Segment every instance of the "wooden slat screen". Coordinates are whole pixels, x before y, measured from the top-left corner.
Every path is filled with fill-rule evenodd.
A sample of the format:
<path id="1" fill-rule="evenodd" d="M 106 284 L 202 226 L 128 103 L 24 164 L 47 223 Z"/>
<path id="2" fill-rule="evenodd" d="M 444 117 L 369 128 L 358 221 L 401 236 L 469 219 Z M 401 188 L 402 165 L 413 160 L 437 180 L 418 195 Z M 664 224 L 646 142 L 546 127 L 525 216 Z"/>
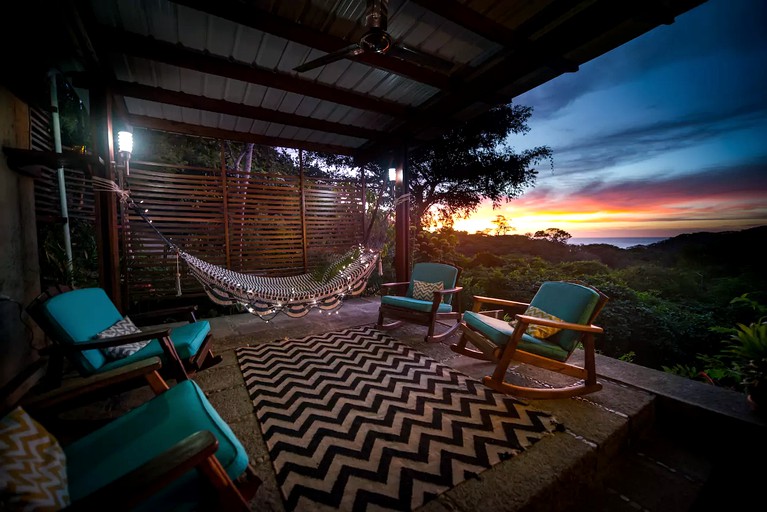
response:
<path id="1" fill-rule="evenodd" d="M 94 200 L 94 194 L 91 180 L 80 170 L 64 169 L 68 214 L 69 220 L 82 220 L 92 223 L 95 217 Z M 38 224 L 61 224 L 63 220 L 61 216 L 61 208 L 57 170 L 53 169 L 43 168 L 41 177 L 35 180 L 35 205 Z"/>
<path id="2" fill-rule="evenodd" d="M 135 202 L 140 204 L 156 229 L 173 243 L 185 250 L 194 249 L 193 254 L 212 263 L 225 266 L 224 214 L 222 200 L 221 176 L 214 170 L 190 167 L 168 167 L 155 164 L 132 163 L 129 175 L 125 184 Z M 154 298 L 175 294 L 176 257 L 149 224 L 131 210 L 129 215 L 122 217 L 123 248 L 125 252 L 124 269 L 128 294 L 130 301 L 150 294 Z M 200 290 L 199 285 L 182 269 L 182 290 Z"/>
<path id="3" fill-rule="evenodd" d="M 230 174 L 227 178 L 229 196 L 228 211 L 231 263 L 232 269 L 246 273 L 263 273 L 271 275 L 281 275 L 301 273 L 303 269 L 303 256 L 299 178 L 292 176 L 281 177 L 261 175 L 242 177 Z"/>
<path id="4" fill-rule="evenodd" d="M 31 106 L 29 110 L 30 130 L 30 149 L 44 151 L 54 151 L 54 142 L 50 127 L 51 121 L 51 115 L 49 111 L 42 108 Z"/>
<path id="5" fill-rule="evenodd" d="M 253 174 L 245 175 L 229 170 L 224 177 L 219 169 L 173 167 L 147 162 L 132 162 L 126 185 L 135 202 L 142 200 L 152 224 L 166 237 L 187 252 L 208 262 L 241 272 L 277 276 L 305 273 L 321 257 L 329 253 L 342 253 L 362 241 L 362 188 L 353 180 L 324 180 L 287 175 Z M 175 295 L 176 259 L 156 232 L 135 213 L 123 217 L 125 275 L 130 304 L 149 298 L 156 299 L 169 298 Z M 189 274 L 182 260 L 180 264 L 183 295 L 202 294 L 202 288 Z M 302 222 L 302 191 L 305 209 Z M 308 265 L 304 265 L 304 250 Z"/>
<path id="6" fill-rule="evenodd" d="M 362 240 L 362 225 L 363 205 L 360 184 L 348 182 L 309 179 L 305 179 L 305 199 L 308 258 L 311 266 L 311 262 L 328 253 L 343 253 Z"/>

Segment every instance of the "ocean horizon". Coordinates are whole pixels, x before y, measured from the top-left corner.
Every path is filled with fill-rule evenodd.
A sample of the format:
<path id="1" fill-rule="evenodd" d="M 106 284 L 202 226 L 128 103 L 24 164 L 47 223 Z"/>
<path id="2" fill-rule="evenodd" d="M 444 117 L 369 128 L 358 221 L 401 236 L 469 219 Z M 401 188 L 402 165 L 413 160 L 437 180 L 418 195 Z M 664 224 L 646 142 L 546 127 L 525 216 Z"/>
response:
<path id="1" fill-rule="evenodd" d="M 668 239 L 670 237 L 573 237 L 568 240 L 568 244 L 573 245 L 606 244 L 615 246 L 624 249 L 640 245 L 648 245 Z"/>

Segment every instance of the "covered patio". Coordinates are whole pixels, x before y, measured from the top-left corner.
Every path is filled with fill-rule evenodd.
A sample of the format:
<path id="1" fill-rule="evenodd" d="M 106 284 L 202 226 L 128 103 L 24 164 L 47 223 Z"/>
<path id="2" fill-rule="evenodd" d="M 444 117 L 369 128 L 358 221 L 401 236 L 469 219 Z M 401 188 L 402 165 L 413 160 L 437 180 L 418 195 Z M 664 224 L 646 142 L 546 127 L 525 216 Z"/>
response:
<path id="1" fill-rule="evenodd" d="M 396 168 L 399 193 L 408 191 L 407 152 L 450 128 L 578 67 L 701 4 L 702 0 L 632 1 L 594 0 L 526 2 L 495 0 L 480 2 L 436 0 L 374 2 L 377 12 L 361 1 L 254 2 L 177 0 L 48 2 L 33 0 L 3 7 L 13 26 L 3 34 L 4 75 L 0 84 L 0 134 L 4 151 L 0 171 L 3 264 L 0 268 L 0 293 L 24 305 L 41 292 L 33 190 L 40 168 L 76 167 L 111 180 L 117 179 L 123 166 L 116 143 L 118 131 L 153 130 L 302 150 L 353 156 L 360 164 L 374 160 Z M 743 409 L 732 410 L 728 392 L 600 356 L 597 365 L 606 389 L 590 397 L 533 403 L 561 419 L 567 429 L 426 504 L 423 511 L 524 510 L 632 510 L 651 502 L 656 510 L 702 510 L 712 503 L 732 503 L 718 492 L 742 474 L 744 450 L 765 428 Z M 252 510 L 283 510 L 280 493 L 234 353 L 235 348 L 375 323 L 377 297 L 350 300 L 335 316 L 310 315 L 297 319 L 279 316 L 267 324 L 249 314 L 210 318 L 215 350 L 224 357 L 224 362 L 194 377 L 244 444 L 264 483 L 252 503 Z M 87 102 L 93 131 L 90 155 L 56 147 L 46 127 L 35 121 L 39 111 L 51 111 L 49 72 L 65 76 Z M 114 194 L 95 193 L 100 284 L 121 309 L 120 244 L 116 227 L 119 207 Z M 488 373 L 487 365 L 455 355 L 444 343 L 424 344 L 422 328 L 410 325 L 392 333 L 396 338 L 470 376 L 480 378 Z M 396 210 L 395 275 L 405 281 L 410 272 L 407 203 Z M 71 412 L 80 419 L 112 414 L 146 399 L 146 390 Z M 24 338 L 6 345 L 2 359 L 3 383 L 33 357 Z M 676 458 L 678 473 L 636 461 L 645 447 Z M 537 379 L 534 368 L 514 366 L 510 378 Z M 694 425 L 691 447 L 669 450 L 668 443 L 679 443 Z M 621 483 L 640 482 L 645 495 L 631 494 Z M 704 440 L 726 437 L 732 452 L 718 442 L 712 451 Z M 654 469 L 641 477 L 631 469 L 636 466 Z M 365 39 L 372 28 L 377 40 Z M 724 475 L 732 465 L 740 471 Z M 659 442 L 644 445 L 645 437 Z"/>

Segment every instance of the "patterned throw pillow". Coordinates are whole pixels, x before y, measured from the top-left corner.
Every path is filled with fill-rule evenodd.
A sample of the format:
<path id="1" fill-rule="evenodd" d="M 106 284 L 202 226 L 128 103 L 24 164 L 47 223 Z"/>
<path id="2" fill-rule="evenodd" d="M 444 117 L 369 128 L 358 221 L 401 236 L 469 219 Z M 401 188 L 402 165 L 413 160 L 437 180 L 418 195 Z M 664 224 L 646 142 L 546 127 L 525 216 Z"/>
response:
<path id="1" fill-rule="evenodd" d="M 0 499 L 0 510 L 37 511 L 56 511 L 70 505 L 66 467 L 66 457 L 58 441 L 41 425 L 32 418 L 20 407 L 16 407 L 0 421 Z"/>
<path id="2" fill-rule="evenodd" d="M 127 316 L 124 319 L 117 322 L 111 327 L 103 331 L 96 335 L 96 339 L 104 339 L 122 336 L 142 332 Z M 150 340 L 146 340 L 102 349 L 103 352 L 108 359 L 115 360 L 130 356 L 148 344 Z"/>
<path id="3" fill-rule="evenodd" d="M 414 281 L 412 297 L 417 300 L 432 301 L 434 297 L 433 294 L 434 291 L 442 290 L 444 286 L 442 281 L 432 283 L 416 280 Z"/>
<path id="4" fill-rule="evenodd" d="M 530 324 L 525 332 L 527 334 L 540 339 L 544 339 L 553 335 L 562 330 L 560 328 L 548 326 Z M 534 306 L 529 306 L 523 314 L 529 316 L 545 319 L 560 321 L 563 321 L 561 319 L 542 310 Z M 516 327 L 516 319 L 509 322 L 512 327 Z"/>

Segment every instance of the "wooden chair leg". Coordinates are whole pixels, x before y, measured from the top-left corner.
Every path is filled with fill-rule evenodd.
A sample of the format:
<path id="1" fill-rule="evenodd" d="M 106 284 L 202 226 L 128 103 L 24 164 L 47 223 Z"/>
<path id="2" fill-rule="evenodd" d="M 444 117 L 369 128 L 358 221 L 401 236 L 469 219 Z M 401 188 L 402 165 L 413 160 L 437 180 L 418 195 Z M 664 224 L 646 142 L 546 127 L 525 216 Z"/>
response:
<path id="1" fill-rule="evenodd" d="M 472 349 L 467 346 L 468 336 L 462 331 L 458 342 L 450 346 L 451 350 L 456 353 L 462 355 L 476 359 L 493 362 L 495 360 L 481 351 Z"/>
<path id="2" fill-rule="evenodd" d="M 64 369 L 64 358 L 60 351 L 54 349 L 49 355 L 47 367 L 44 379 L 43 380 L 42 388 L 48 390 L 57 388 L 61 386 Z"/>
<path id="3" fill-rule="evenodd" d="M 200 363 L 196 365 L 197 367 L 197 371 L 201 371 L 212 367 L 222 362 L 223 358 L 221 355 L 214 355 L 212 351 L 208 350 L 205 354 L 205 356 Z"/>
<path id="4" fill-rule="evenodd" d="M 436 340 L 434 334 L 436 322 L 436 318 L 432 317 L 429 321 L 428 326 L 428 330 L 426 335 L 424 339 L 424 341 L 428 343 Z"/>
<path id="5" fill-rule="evenodd" d="M 215 456 L 211 456 L 204 461 L 200 466 L 200 471 L 205 474 L 216 489 L 218 493 L 221 510 L 246 512 L 250 510 L 249 504 L 229 477 L 221 464 Z"/>
<path id="6" fill-rule="evenodd" d="M 448 324 L 441 324 L 447 326 L 447 330 L 437 335 L 433 334 L 437 321 L 431 324 L 430 331 L 427 335 L 425 339 L 426 342 L 438 342 L 453 335 L 460 326 L 460 317 L 455 320 L 456 324 L 451 326 Z"/>
<path id="7" fill-rule="evenodd" d="M 262 484 L 262 480 L 257 475 L 253 466 L 249 464 L 245 472 L 236 480 L 235 484 L 246 501 L 250 501 Z"/>
<path id="8" fill-rule="evenodd" d="M 378 321 L 375 327 L 382 330 L 387 330 L 392 329 L 398 327 L 405 322 L 401 320 L 395 320 L 387 324 L 384 323 L 385 319 L 383 310 L 379 307 L 379 312 Z"/>

